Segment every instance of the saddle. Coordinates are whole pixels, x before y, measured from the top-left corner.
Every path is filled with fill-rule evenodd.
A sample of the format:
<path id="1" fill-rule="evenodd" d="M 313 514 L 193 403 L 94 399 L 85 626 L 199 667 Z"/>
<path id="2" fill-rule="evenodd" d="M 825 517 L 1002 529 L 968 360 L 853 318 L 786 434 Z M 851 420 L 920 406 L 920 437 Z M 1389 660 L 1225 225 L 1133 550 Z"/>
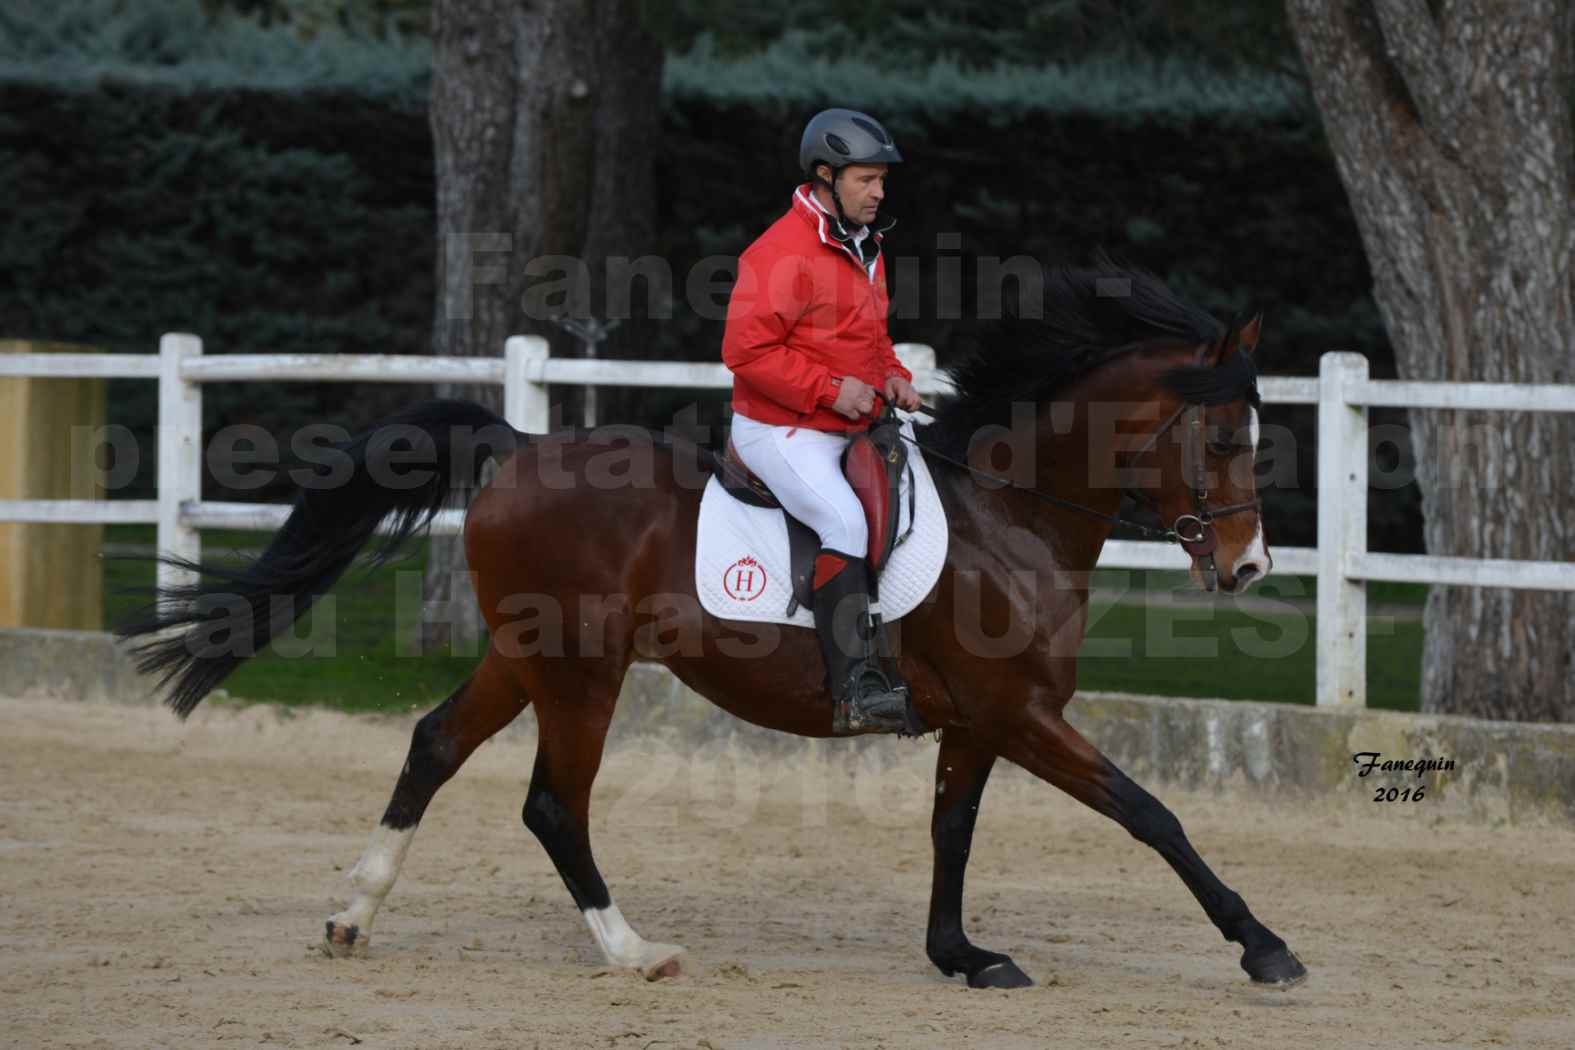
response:
<path id="1" fill-rule="evenodd" d="M 915 486 L 910 476 L 908 528 L 899 536 L 901 482 L 905 472 L 911 471 L 900 432 L 901 420 L 888 404 L 876 421 L 850 441 L 841 458 L 843 472 L 864 510 L 869 534 L 868 566 L 875 585 L 894 548 L 913 533 Z M 729 434 L 725 442 L 725 452 L 716 457 L 716 474 L 725 492 L 751 506 L 782 510 L 788 528 L 792 595 L 785 614 L 790 617 L 801 607 L 812 607 L 812 583 L 815 557 L 821 542 L 814 530 L 788 513 L 765 483 L 746 466 L 739 457 Z"/>

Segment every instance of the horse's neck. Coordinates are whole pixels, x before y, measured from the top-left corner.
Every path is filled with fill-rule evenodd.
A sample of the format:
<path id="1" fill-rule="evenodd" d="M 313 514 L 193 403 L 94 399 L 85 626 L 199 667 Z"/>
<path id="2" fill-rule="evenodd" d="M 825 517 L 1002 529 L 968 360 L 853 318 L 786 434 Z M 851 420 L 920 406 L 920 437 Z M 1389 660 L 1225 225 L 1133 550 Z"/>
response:
<path id="1" fill-rule="evenodd" d="M 978 481 L 963 470 L 952 473 L 948 503 L 954 527 L 967 527 L 978 534 L 976 539 L 1015 566 L 1038 572 L 1060 571 L 1082 579 L 1093 569 L 1113 525 L 1095 515 L 1113 515 L 1120 509 L 1121 491 L 1099 465 L 1112 463 L 1115 427 L 1095 406 L 1131 402 L 1135 376 L 1127 369 L 1108 369 L 1109 375 L 1085 380 L 1066 390 L 1056 404 L 1043 406 L 1037 412 L 1031 471 L 1019 463 L 1012 466 L 1013 487 L 998 488 Z M 972 467 L 983 473 L 1000 473 L 983 454 L 969 457 Z M 1080 509 L 1056 505 L 1020 489 L 1028 488 L 1077 505 Z"/>
<path id="2" fill-rule="evenodd" d="M 1092 571 L 1113 525 L 1095 515 L 1114 516 L 1120 509 L 1122 494 L 1114 473 L 1116 429 L 1112 416 L 1115 406 L 1132 402 L 1139 377 L 1135 362 L 1123 362 L 1099 371 L 1063 392 L 1057 402 L 1044 407 L 1039 414 L 1036 488 L 1085 508 L 1081 511 L 1041 503 L 1039 518 L 1042 536 L 1052 537 L 1058 568 L 1083 575 Z"/>

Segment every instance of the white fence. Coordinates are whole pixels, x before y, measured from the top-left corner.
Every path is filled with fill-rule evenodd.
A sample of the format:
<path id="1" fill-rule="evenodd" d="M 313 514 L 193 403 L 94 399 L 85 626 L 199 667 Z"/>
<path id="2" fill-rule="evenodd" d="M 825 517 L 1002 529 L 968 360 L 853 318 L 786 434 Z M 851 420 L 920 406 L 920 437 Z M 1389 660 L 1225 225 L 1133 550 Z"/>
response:
<path id="1" fill-rule="evenodd" d="M 143 378 L 159 381 L 157 501 L 0 500 L 0 521 L 70 523 L 156 523 L 159 550 L 193 560 L 201 557 L 201 528 L 277 528 L 289 513 L 289 506 L 203 501 L 200 496 L 202 384 L 223 381 L 353 381 L 502 384 L 505 416 L 514 427 L 532 434 L 548 429 L 548 384 L 726 389 L 732 378 L 723 364 L 549 358 L 546 340 L 524 336 L 508 338 L 502 359 L 284 354 L 203 357 L 201 339 L 187 334 L 165 334 L 158 355 L 80 354 L 0 354 L 0 377 Z M 1381 381 L 1369 380 L 1367 360 L 1356 353 L 1324 354 L 1318 378 L 1261 377 L 1259 384 L 1264 401 L 1318 406 L 1318 548 L 1272 547 L 1276 571 L 1317 576 L 1317 704 L 1365 706 L 1366 584 L 1368 580 L 1575 591 L 1575 564 L 1370 553 L 1366 549 L 1368 469 L 1367 406 L 1575 412 L 1573 386 Z M 1185 570 L 1189 560 L 1177 546 L 1151 542 L 1108 541 L 1100 567 Z M 922 394 L 946 393 L 931 347 L 899 343 L 897 350 Z M 434 521 L 433 532 L 458 533 L 462 515 L 450 510 Z M 161 566 L 160 583 L 179 582 L 182 574 Z"/>

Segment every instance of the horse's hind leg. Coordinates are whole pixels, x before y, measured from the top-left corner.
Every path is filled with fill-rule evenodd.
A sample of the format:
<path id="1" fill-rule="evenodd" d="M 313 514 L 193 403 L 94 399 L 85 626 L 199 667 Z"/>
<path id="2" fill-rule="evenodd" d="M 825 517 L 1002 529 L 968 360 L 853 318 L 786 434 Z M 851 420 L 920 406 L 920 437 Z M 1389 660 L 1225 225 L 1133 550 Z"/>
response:
<path id="1" fill-rule="evenodd" d="M 1241 897 L 1218 879 L 1192 847 L 1178 819 L 1159 801 L 1131 780 L 1060 716 L 1028 709 L 1024 722 L 1002 737 L 1002 755 L 1050 782 L 1097 811 L 1113 819 L 1137 839 L 1157 851 L 1178 874 L 1224 937 L 1243 946 L 1242 967 L 1255 982 L 1286 987 L 1301 982 L 1307 970 L 1281 939 L 1254 917 Z"/>
<path id="2" fill-rule="evenodd" d="M 573 680 L 576 676 L 559 675 L 538 691 L 536 705 L 539 727 L 539 749 L 522 815 L 525 825 L 541 841 L 590 928 L 606 960 L 611 965 L 639 970 L 649 980 L 679 975 L 685 948 L 643 940 L 626 921 L 610 894 L 594 861 L 589 838 L 589 802 L 616 700 L 618 681 L 613 681 L 610 689 Z"/>
<path id="3" fill-rule="evenodd" d="M 349 906 L 326 921 L 325 948 L 332 955 L 363 954 L 369 943 L 372 923 L 378 910 L 396 880 L 419 821 L 438 789 L 456 773 L 473 751 L 522 712 L 529 702 L 504 659 L 490 650 L 480 666 L 447 700 L 420 720 L 414 730 L 408 756 L 389 803 L 366 848 L 349 876 L 355 894 Z"/>

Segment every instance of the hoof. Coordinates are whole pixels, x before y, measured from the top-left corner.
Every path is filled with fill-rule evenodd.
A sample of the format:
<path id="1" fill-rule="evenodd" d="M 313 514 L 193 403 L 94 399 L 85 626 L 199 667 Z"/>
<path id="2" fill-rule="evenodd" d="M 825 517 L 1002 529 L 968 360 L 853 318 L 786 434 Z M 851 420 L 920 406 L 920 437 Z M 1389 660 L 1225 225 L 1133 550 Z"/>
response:
<path id="1" fill-rule="evenodd" d="M 1244 954 L 1241 965 L 1255 983 L 1282 989 L 1294 988 L 1308 977 L 1306 968 L 1289 948 L 1282 945 L 1252 958 Z"/>
<path id="2" fill-rule="evenodd" d="M 682 973 L 681 958 L 687 952 L 685 948 L 673 945 L 650 943 L 645 946 L 644 956 L 639 966 L 639 971 L 648 982 L 679 977 Z"/>
<path id="3" fill-rule="evenodd" d="M 329 957 L 336 958 L 362 957 L 366 955 L 369 947 L 369 935 L 363 935 L 357 925 L 345 924 L 329 920 L 325 925 L 324 951 Z"/>
<path id="4" fill-rule="evenodd" d="M 1009 958 L 988 966 L 981 970 L 968 976 L 967 983 L 970 988 L 981 989 L 989 988 L 1000 989 L 1013 989 L 1031 987 L 1034 982 L 1023 973 Z"/>

